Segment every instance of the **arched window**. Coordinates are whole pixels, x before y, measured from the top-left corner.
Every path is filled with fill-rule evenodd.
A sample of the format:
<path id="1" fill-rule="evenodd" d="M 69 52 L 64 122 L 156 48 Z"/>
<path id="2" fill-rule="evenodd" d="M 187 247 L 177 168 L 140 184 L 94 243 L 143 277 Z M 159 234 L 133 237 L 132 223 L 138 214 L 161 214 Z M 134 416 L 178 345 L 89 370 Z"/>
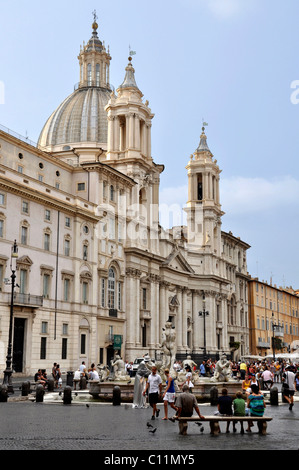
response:
<path id="1" fill-rule="evenodd" d="M 116 290 L 115 276 L 115 272 L 113 268 L 111 268 L 109 269 L 108 278 L 108 308 L 113 309 L 115 308 L 115 298 Z"/>
<path id="2" fill-rule="evenodd" d="M 100 64 L 96 64 L 96 86 L 100 86 Z"/>
<path id="3" fill-rule="evenodd" d="M 87 69 L 87 75 L 88 85 L 90 86 L 92 83 L 92 65 L 90 64 L 88 64 Z"/>

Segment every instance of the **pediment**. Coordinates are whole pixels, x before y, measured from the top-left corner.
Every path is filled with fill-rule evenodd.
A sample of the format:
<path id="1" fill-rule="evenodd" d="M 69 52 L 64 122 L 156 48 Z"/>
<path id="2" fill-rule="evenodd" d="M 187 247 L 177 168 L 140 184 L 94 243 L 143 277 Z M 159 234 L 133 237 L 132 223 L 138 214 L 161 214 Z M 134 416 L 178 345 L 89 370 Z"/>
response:
<path id="1" fill-rule="evenodd" d="M 175 270 L 180 271 L 191 273 L 194 273 L 194 271 L 180 251 L 176 248 L 173 249 L 173 250 L 162 265 L 165 266 L 169 267 Z"/>
<path id="2" fill-rule="evenodd" d="M 32 266 L 33 262 L 29 256 L 25 255 L 26 256 L 23 256 L 17 259 L 17 266 L 21 265 Z"/>

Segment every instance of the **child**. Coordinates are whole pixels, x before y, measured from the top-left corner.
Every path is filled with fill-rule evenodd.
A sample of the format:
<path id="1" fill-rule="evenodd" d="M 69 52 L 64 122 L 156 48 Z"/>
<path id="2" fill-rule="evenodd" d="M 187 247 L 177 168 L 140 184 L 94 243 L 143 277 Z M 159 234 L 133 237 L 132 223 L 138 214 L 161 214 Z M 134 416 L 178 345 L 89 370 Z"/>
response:
<path id="1" fill-rule="evenodd" d="M 246 405 L 245 401 L 242 397 L 242 393 L 240 390 L 238 393 L 237 391 L 236 397 L 233 401 L 233 404 L 234 416 L 245 416 L 245 409 Z M 240 423 L 241 425 L 241 434 L 244 434 L 243 422 L 241 419 Z M 235 421 L 233 423 L 233 432 L 236 432 Z"/>

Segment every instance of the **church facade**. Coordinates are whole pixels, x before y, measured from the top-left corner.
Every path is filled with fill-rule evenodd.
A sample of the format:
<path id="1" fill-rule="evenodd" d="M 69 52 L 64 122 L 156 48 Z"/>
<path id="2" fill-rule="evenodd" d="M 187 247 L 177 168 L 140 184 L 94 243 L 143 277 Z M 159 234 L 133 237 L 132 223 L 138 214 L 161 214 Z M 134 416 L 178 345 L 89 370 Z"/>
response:
<path id="1" fill-rule="evenodd" d="M 81 47 L 79 56 L 80 80 L 74 91 L 52 114 L 42 129 L 37 146 L 0 129 L 0 367 L 5 368 L 11 305 L 10 267 L 11 247 L 16 239 L 18 252 L 14 301 L 13 365 L 16 372 L 31 374 L 39 368 L 50 370 L 54 361 L 59 363 L 62 370 L 74 370 L 82 361 L 109 364 L 117 350 L 125 360 L 131 361 L 147 353 L 153 358 L 159 358 L 163 326 L 170 320 L 176 332 L 177 358 L 183 358 L 189 353 L 195 360 L 235 351 L 238 357 L 249 352 L 248 295 L 248 278 L 246 256 L 249 245 L 231 233 L 221 230 L 222 212 L 219 193 L 221 171 L 207 143 L 207 138 L 203 127 L 199 145 L 185 165 L 189 191 L 186 195 L 186 225 L 165 229 L 159 222 L 159 187 L 164 165 L 154 162 L 151 152 L 151 128 L 154 115 L 137 84 L 131 56 L 125 71 L 124 82 L 114 91 L 110 84 L 110 53 L 98 37 L 98 24 L 93 22 L 91 39 Z"/>

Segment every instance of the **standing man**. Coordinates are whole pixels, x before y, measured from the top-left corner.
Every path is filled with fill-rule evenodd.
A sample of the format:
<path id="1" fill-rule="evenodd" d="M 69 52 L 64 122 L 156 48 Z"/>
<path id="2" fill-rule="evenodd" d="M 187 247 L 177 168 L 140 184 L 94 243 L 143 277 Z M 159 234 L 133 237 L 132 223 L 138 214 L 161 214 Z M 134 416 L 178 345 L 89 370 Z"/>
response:
<path id="1" fill-rule="evenodd" d="M 241 380 L 245 380 L 245 376 L 247 371 L 247 366 L 244 360 L 242 360 L 239 367 L 241 378 L 240 376 Z"/>
<path id="2" fill-rule="evenodd" d="M 152 420 L 159 416 L 160 411 L 161 410 L 157 409 L 157 404 L 160 396 L 162 392 L 162 380 L 159 374 L 157 374 L 157 370 L 156 366 L 152 366 L 152 372 L 149 376 L 147 382 L 146 387 L 143 393 L 144 396 L 148 391 L 149 403 L 153 410 Z"/>
<path id="3" fill-rule="evenodd" d="M 294 403 L 294 394 L 296 390 L 296 377 L 290 366 L 288 367 L 287 367 L 282 379 L 283 380 L 283 384 L 282 388 L 284 397 L 289 404 L 289 410 L 291 411 L 293 407 Z"/>

